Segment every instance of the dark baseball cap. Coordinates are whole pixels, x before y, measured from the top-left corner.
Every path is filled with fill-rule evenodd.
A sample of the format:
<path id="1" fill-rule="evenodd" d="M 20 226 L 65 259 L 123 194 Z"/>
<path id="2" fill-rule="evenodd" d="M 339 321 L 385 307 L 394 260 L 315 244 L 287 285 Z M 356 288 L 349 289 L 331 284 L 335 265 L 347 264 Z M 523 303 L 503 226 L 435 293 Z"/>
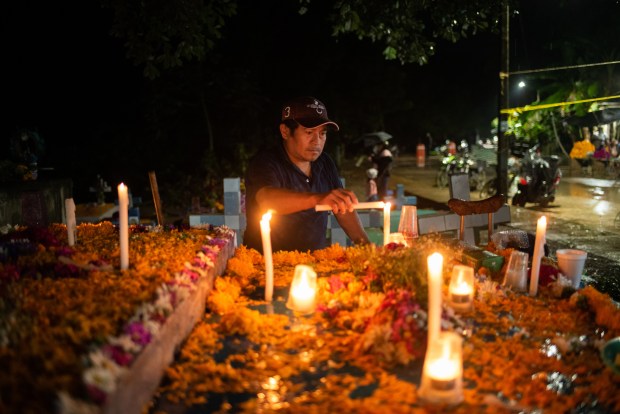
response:
<path id="1" fill-rule="evenodd" d="M 303 97 L 297 97 L 285 102 L 282 108 L 282 114 L 281 121 L 293 120 L 305 128 L 314 128 L 326 124 L 333 127 L 337 130 L 339 130 L 339 126 L 328 118 L 327 110 L 324 104 L 314 97 L 305 96 Z"/>

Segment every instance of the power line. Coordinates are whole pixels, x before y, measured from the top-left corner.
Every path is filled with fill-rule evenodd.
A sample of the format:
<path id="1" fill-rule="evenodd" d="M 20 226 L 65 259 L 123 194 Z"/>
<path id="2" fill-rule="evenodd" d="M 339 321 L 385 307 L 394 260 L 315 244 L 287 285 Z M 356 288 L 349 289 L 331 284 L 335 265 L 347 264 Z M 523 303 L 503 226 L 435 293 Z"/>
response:
<path id="1" fill-rule="evenodd" d="M 509 72 L 508 75 L 515 75 L 533 73 L 545 72 L 550 71 L 570 69 L 589 67 L 596 66 L 616 64 L 620 63 L 620 61 L 607 61 L 609 62 L 604 62 L 587 64 L 567 66 L 559 67 L 545 68 L 528 70 Z"/>
<path id="2" fill-rule="evenodd" d="M 538 105 L 528 105 L 521 107 L 502 109 L 500 113 L 507 114 L 511 114 L 515 112 L 520 113 L 534 110 L 545 109 L 561 106 L 591 102 L 599 101 L 603 100 L 620 99 L 620 95 L 613 95 L 615 96 L 610 96 L 595 98 L 566 102 L 548 104 Z"/>

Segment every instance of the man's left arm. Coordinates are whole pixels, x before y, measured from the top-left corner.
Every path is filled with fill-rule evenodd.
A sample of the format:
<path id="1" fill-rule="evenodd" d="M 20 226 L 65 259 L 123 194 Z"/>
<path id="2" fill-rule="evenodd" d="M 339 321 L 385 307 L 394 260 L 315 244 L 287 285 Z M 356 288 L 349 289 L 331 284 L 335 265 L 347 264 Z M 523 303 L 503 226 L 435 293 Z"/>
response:
<path id="1" fill-rule="evenodd" d="M 350 212 L 335 214 L 334 216 L 349 238 L 356 244 L 365 244 L 370 243 L 368 236 L 363 227 L 359 216 L 356 211 L 352 211 L 354 212 Z"/>

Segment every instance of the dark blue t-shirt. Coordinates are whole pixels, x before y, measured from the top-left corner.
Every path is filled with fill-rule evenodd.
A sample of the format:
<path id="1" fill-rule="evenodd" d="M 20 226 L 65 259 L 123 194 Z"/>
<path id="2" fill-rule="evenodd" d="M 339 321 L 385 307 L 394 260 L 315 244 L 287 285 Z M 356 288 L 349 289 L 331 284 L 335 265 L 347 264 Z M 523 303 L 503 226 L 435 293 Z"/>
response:
<path id="1" fill-rule="evenodd" d="M 243 241 L 245 245 L 262 252 L 262 241 L 260 231 L 260 220 L 265 211 L 259 211 L 256 195 L 259 189 L 267 186 L 288 189 L 301 192 L 323 193 L 342 186 L 335 163 L 326 153 L 322 153 L 317 160 L 311 163 L 311 178 L 307 177 L 299 168 L 290 161 L 282 144 L 273 149 L 260 151 L 250 161 L 245 179 L 246 193 L 246 215 L 247 221 Z M 271 234 L 272 250 L 304 251 L 321 249 L 329 246 L 326 235 L 328 212 L 316 212 L 314 208 L 286 215 L 273 214 L 270 222 L 271 226 Z"/>

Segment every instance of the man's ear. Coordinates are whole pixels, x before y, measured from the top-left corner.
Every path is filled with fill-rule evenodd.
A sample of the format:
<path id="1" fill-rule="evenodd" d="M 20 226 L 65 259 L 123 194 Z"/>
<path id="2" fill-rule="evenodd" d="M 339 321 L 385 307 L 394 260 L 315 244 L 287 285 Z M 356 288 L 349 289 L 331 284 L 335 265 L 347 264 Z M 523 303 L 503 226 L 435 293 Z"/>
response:
<path id="1" fill-rule="evenodd" d="M 289 138 L 290 134 L 290 130 L 285 124 L 281 123 L 279 126 L 282 138 L 286 140 L 287 139 Z"/>

